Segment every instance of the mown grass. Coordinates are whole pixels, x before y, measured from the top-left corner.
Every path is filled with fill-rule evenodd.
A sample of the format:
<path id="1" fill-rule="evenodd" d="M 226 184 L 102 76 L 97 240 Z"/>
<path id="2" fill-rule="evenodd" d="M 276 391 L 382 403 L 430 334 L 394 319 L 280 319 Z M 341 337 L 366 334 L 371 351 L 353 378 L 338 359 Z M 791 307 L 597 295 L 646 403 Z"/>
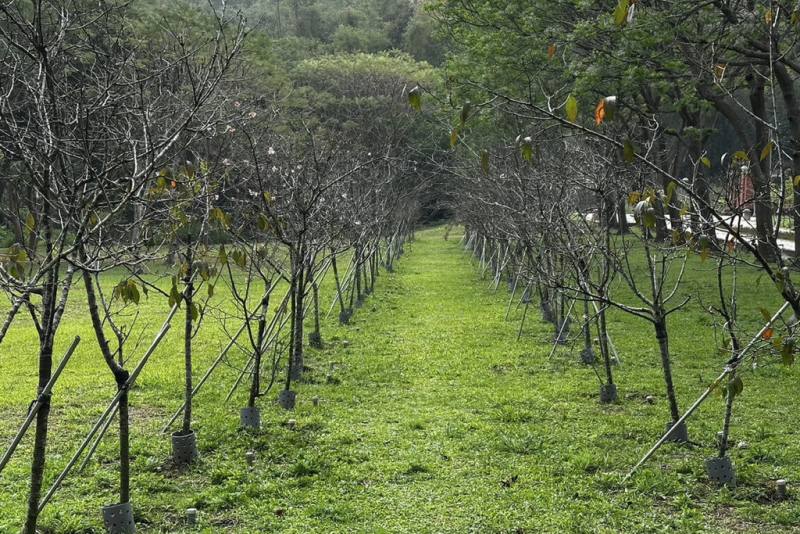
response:
<path id="1" fill-rule="evenodd" d="M 719 490 L 707 483 L 702 460 L 713 454 L 713 439 L 721 424 L 723 403 L 714 396 L 688 425 L 694 446 L 667 445 L 631 482 L 621 484 L 622 477 L 658 437 L 668 416 L 652 326 L 616 311 L 609 326 L 623 363 L 615 369 L 621 401 L 606 407 L 597 402 L 598 381 L 591 368 L 578 364 L 579 343 L 549 357 L 552 329 L 531 312 L 521 341 L 515 341 L 520 309 L 505 322 L 506 290 L 491 291 L 453 236 L 444 242 L 442 228 L 420 232 L 393 274 L 382 273 L 377 289 L 347 327 L 326 320 L 323 329 L 324 349 L 306 355 L 312 369 L 299 390 L 298 408 L 290 414 L 273 405 L 274 395 L 262 401 L 264 430 L 256 435 L 238 430 L 238 409 L 244 402 L 243 390 L 230 405 L 222 402 L 244 356 L 238 352 L 198 397 L 195 410 L 202 462 L 183 473 L 169 468 L 169 437 L 157 433 L 166 416 L 180 404 L 181 339 L 172 331 L 133 391 L 133 499 L 140 531 L 182 532 L 185 508 L 200 509 L 200 531 L 282 532 L 775 532 L 795 530 L 800 521 L 799 501 L 776 502 L 771 498 L 774 479 L 800 480 L 799 417 L 795 405 L 799 370 L 768 364 L 744 373 L 745 390 L 737 402 L 731 437 L 750 446 L 732 451 L 741 484 L 735 491 Z M 85 340 L 56 390 L 47 480 L 63 466 L 114 390 L 95 348 L 81 305 L 69 310 L 59 347 L 79 332 Z M 670 319 L 677 386 L 682 408 L 699 395 L 719 371 L 725 358 L 718 354 L 711 315 L 704 310 L 715 294 L 713 263 L 692 259 L 685 287 L 693 302 Z M 43 515 L 42 526 L 51 532 L 100 532 L 100 506 L 115 502 L 115 441 L 109 438 L 83 476 L 70 478 Z M 0 349 L 0 444 L 10 439 L 32 398 L 35 382 L 34 338 L 30 328 L 17 325 Z M 0 480 L 0 532 L 16 531 L 24 511 L 30 444 L 29 439 Z M 740 273 L 741 314 L 752 327 L 759 321 L 758 307 L 776 307 L 774 291 L 754 273 Z M 197 369 L 202 371 L 228 339 L 211 321 L 197 338 Z M 166 312 L 166 304 L 151 296 L 140 311 L 155 327 Z M 258 453 L 254 468 L 248 468 L 243 457 L 250 448 Z M 294 429 L 285 424 L 290 417 L 298 422 Z"/>

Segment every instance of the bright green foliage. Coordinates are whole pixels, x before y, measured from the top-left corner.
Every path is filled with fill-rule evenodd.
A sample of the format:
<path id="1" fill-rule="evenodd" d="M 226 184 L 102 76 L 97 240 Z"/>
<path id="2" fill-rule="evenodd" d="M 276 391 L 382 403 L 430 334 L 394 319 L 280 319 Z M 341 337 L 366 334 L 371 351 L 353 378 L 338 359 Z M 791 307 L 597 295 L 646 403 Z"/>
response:
<path id="1" fill-rule="evenodd" d="M 573 95 L 569 95 L 565 104 L 565 109 L 567 120 L 571 122 L 576 122 L 578 115 L 578 104 L 577 100 Z"/>
<path id="2" fill-rule="evenodd" d="M 442 57 L 441 43 L 431 20 L 421 7 L 407 0 L 293 0 L 289 2 L 270 0 L 229 0 L 226 4 L 229 12 L 240 10 L 254 26 L 276 40 L 279 48 L 290 48 L 296 53 L 304 49 L 303 57 L 320 54 L 365 52 L 372 53 L 390 50 L 403 50 L 420 60 L 439 62 Z M 209 6 L 204 0 L 190 0 L 200 8 Z"/>
<path id="3" fill-rule="evenodd" d="M 416 145 L 423 152 L 431 150 L 430 127 L 424 116 L 417 113 L 423 110 L 423 88 L 434 91 L 439 85 L 439 75 L 430 65 L 418 62 L 406 54 L 396 53 L 367 54 L 366 53 L 323 56 L 302 61 L 292 70 L 291 75 L 297 88 L 290 101 L 293 112 L 290 117 L 304 116 L 307 123 L 318 127 L 329 135 L 336 136 L 344 134 L 349 141 L 356 141 L 363 147 L 365 152 L 384 153 L 391 144 L 399 144 L 403 146 Z M 402 157 L 407 157 L 407 150 Z"/>

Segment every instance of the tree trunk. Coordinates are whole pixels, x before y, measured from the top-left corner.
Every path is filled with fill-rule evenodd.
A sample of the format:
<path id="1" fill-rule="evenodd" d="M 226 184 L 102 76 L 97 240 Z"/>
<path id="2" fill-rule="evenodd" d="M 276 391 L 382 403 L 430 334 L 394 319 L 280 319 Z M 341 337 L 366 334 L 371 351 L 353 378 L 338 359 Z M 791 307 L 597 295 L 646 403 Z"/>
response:
<path id="1" fill-rule="evenodd" d="M 355 262 L 353 266 L 352 277 L 352 282 L 349 288 L 349 304 L 348 306 L 350 310 L 353 310 L 356 303 L 355 296 L 356 298 L 356 293 L 357 277 L 358 273 L 357 268 L 358 264 L 357 259 L 354 259 Z"/>
<path id="2" fill-rule="evenodd" d="M 735 394 L 732 387 L 736 374 L 735 370 L 729 375 L 727 384 L 728 386 L 726 398 L 726 402 L 722 434 L 721 438 L 718 444 L 718 453 L 719 457 L 724 457 L 728 448 L 728 442 L 730 427 L 732 416 L 733 405 Z"/>
<path id="3" fill-rule="evenodd" d="M 318 285 L 316 281 L 312 283 L 314 314 L 314 333 L 318 336 L 320 336 L 321 330 L 320 309 L 319 302 L 319 290 Z"/>
<path id="4" fill-rule="evenodd" d="M 669 235 L 666 222 L 666 216 L 664 204 L 661 197 L 657 197 L 653 205 L 656 217 L 655 234 L 655 239 L 661 242 L 666 241 Z"/>
<path id="5" fill-rule="evenodd" d="M 371 292 L 374 292 L 375 287 L 376 279 L 378 275 L 378 248 L 376 247 L 372 254 L 371 273 Z"/>
<path id="6" fill-rule="evenodd" d="M 716 243 L 717 239 L 711 212 L 711 205 L 708 184 L 705 176 L 699 173 L 695 182 L 695 192 L 702 200 L 700 207 L 700 213 L 701 217 L 700 230 L 701 234 L 709 238 L 712 242 Z"/>
<path id="7" fill-rule="evenodd" d="M 665 207 L 666 215 L 669 221 L 671 233 L 674 236 L 682 233 L 683 225 L 680 214 L 680 199 L 678 186 L 677 182 L 661 173 L 662 188 L 665 196 Z M 674 153 L 671 158 L 665 143 L 664 156 L 662 159 L 662 165 L 670 170 L 671 176 L 677 176 L 679 165 L 682 160 L 684 151 L 680 140 L 675 140 Z"/>
<path id="8" fill-rule="evenodd" d="M 42 400 L 36 419 L 36 429 L 34 441 L 33 457 L 31 469 L 31 481 L 26 520 L 23 532 L 27 534 L 36 534 L 36 528 L 38 517 L 38 509 L 41 492 L 46 456 L 48 429 L 48 423 L 50 408 L 50 397 Z M 38 393 L 40 393 L 49 380 L 49 371 L 52 367 L 52 347 L 42 346 L 39 354 L 40 376 Z M 46 370 L 47 378 L 43 381 L 43 375 L 42 370 Z"/>
<path id="9" fill-rule="evenodd" d="M 41 394 L 52 376 L 53 350 L 53 344 L 57 326 L 56 309 L 56 300 L 59 265 L 57 261 L 47 272 L 42 300 L 42 318 L 40 323 L 39 342 L 40 341 L 37 396 Z M 38 520 L 40 499 L 46 458 L 49 416 L 51 406 L 49 396 L 42 400 L 37 416 L 31 468 L 31 479 L 26 518 L 23 530 L 24 534 L 35 534 Z M 49 219 L 49 200 L 45 198 L 45 205 L 42 221 L 44 225 L 45 241 L 48 258 L 52 258 L 52 229 Z"/>
<path id="10" fill-rule="evenodd" d="M 192 392 L 193 388 L 192 365 L 192 311 L 194 291 L 192 275 L 193 253 L 190 243 L 186 250 L 186 259 L 188 266 L 187 273 L 184 280 L 185 286 L 184 302 L 185 306 L 184 339 L 184 358 L 185 386 L 184 390 L 185 402 L 182 430 L 185 435 L 191 432 L 192 414 Z"/>
<path id="11" fill-rule="evenodd" d="M 617 227 L 620 234 L 627 234 L 630 230 L 627 218 L 626 209 L 627 198 L 623 195 L 616 204 L 616 209 Z"/>
<path id="12" fill-rule="evenodd" d="M 666 200 L 666 188 L 662 194 L 657 192 L 653 206 L 655 213 L 655 239 L 660 242 L 664 242 L 671 236 L 667 226 L 668 210 Z M 665 142 L 663 137 L 656 138 L 654 149 L 657 165 L 662 168 L 666 168 Z M 655 173 L 651 179 L 652 183 L 657 184 L 659 173 Z M 654 108 L 660 103 L 660 98 L 653 100 Z"/>
<path id="13" fill-rule="evenodd" d="M 360 247 L 357 247 L 356 252 L 355 278 L 356 290 L 356 306 L 360 306 L 363 298 L 362 295 L 362 260 L 361 251 Z"/>
<path id="14" fill-rule="evenodd" d="M 792 212 L 794 235 L 795 257 L 800 256 L 800 183 L 795 182 L 795 177 L 800 176 L 800 105 L 795 90 L 794 80 L 782 64 L 776 63 L 773 68 L 782 93 L 792 140 L 791 146 L 792 154 L 792 177 L 793 201 Z"/>
<path id="15" fill-rule="evenodd" d="M 696 209 L 691 210 L 691 220 L 692 232 L 696 235 L 704 235 L 713 243 L 717 243 L 716 234 L 712 217 L 712 210 L 708 183 L 702 163 L 697 163 L 695 167 L 691 167 L 692 181 L 692 191 L 700 200 Z M 699 138 L 690 136 L 687 140 L 687 149 L 692 161 L 698 162 L 703 156 L 705 136 Z M 686 125 L 696 128 L 700 128 L 704 125 L 702 118 L 696 114 L 685 112 L 684 121 Z"/>
<path id="16" fill-rule="evenodd" d="M 178 245 L 176 241 L 172 240 L 169 245 L 168 251 L 165 259 L 165 263 L 167 266 L 171 266 L 176 263 L 176 257 L 178 254 Z"/>
<path id="17" fill-rule="evenodd" d="M 304 338 L 304 316 L 305 270 L 303 264 L 303 256 L 299 256 L 298 259 L 295 293 L 295 326 L 293 340 L 294 348 L 292 358 L 292 380 L 300 380 L 303 374 L 304 358 Z"/>
<path id="18" fill-rule="evenodd" d="M 290 313 L 289 352 L 288 357 L 285 390 L 289 391 L 291 387 L 291 382 L 293 378 L 293 369 L 295 360 L 294 355 L 296 345 L 297 325 L 297 290 L 297 274 L 293 265 L 292 269 L 293 271 L 290 284 Z M 295 262 L 294 257 L 291 262 Z"/>
<path id="19" fill-rule="evenodd" d="M 120 503 L 126 503 L 130 501 L 130 458 L 129 435 L 129 415 L 128 392 L 124 391 L 121 395 L 118 408 L 119 416 L 119 438 L 120 460 L 119 472 L 120 476 Z M 120 390 L 125 386 L 125 381 L 118 383 L 118 390 Z"/>
<path id="20" fill-rule="evenodd" d="M 751 163 L 751 174 L 753 178 L 754 198 L 756 221 L 756 229 L 759 251 L 765 258 L 774 259 L 776 255 L 776 244 L 773 237 L 772 203 L 770 185 L 771 178 L 768 159 L 761 161 L 760 154 L 770 141 L 768 132 L 762 121 L 769 122 L 767 116 L 764 81 L 760 75 L 753 77 L 752 81 L 750 97 L 751 108 L 754 115 L 753 124 L 756 143 L 752 152 Z"/>
<path id="21" fill-rule="evenodd" d="M 665 317 L 658 315 L 654 318 L 654 324 L 656 336 L 658 341 L 664 378 L 665 382 L 671 417 L 673 422 L 677 422 L 680 417 L 679 410 L 672 377 L 671 364 L 668 341 L 668 333 Z"/>
<path id="22" fill-rule="evenodd" d="M 588 297 L 583 300 L 583 308 L 584 322 L 582 330 L 583 335 L 584 339 L 584 350 L 588 352 L 592 350 L 591 328 L 590 317 L 590 309 Z"/>
<path id="23" fill-rule="evenodd" d="M 130 459 L 129 436 L 129 416 L 128 393 L 125 389 L 130 374 L 122 366 L 122 346 L 119 347 L 120 362 L 115 361 L 109 346 L 107 338 L 103 330 L 103 323 L 98 309 L 97 300 L 91 275 L 88 271 L 83 271 L 83 277 L 87 298 L 87 305 L 94 332 L 102 355 L 114 377 L 118 391 L 122 391 L 118 407 L 119 417 L 119 444 L 120 458 L 119 473 L 120 477 L 119 484 L 120 503 L 130 502 Z"/>
<path id="24" fill-rule="evenodd" d="M 258 323 L 255 349 L 254 354 L 253 375 L 247 407 L 254 408 L 256 400 L 260 394 L 260 379 L 264 340 L 269 302 L 269 295 L 265 295 L 261 303 L 261 313 Z"/>
<path id="25" fill-rule="evenodd" d="M 674 186 L 670 186 L 675 181 L 665 176 L 662 179 L 662 185 L 665 192 L 666 192 L 672 189 L 672 194 L 667 205 L 667 210 L 671 228 L 673 233 L 682 231 L 683 227 L 682 221 L 680 216 L 680 212 L 678 196 L 679 194 L 677 184 Z"/>
<path id="26" fill-rule="evenodd" d="M 333 270 L 337 293 L 337 299 L 340 305 L 341 313 L 344 314 L 346 310 L 346 308 L 337 266 L 336 255 L 332 249 L 331 254 L 331 265 Z"/>
<path id="27" fill-rule="evenodd" d="M 33 456 L 31 471 L 31 482 L 28 503 L 28 508 L 25 525 L 23 530 L 25 534 L 35 534 L 38 517 L 38 507 L 41 493 L 46 454 L 48 421 L 50 409 L 50 398 L 43 400 L 37 414 Z M 40 362 L 47 357 L 45 351 L 40 351 Z"/>
<path id="28" fill-rule="evenodd" d="M 612 369 L 610 352 L 608 342 L 605 308 L 602 304 L 598 313 L 598 334 L 601 354 L 603 359 L 604 367 L 606 375 L 606 380 L 608 385 L 612 385 L 614 383 Z"/>
<path id="29" fill-rule="evenodd" d="M 9 219 L 10 227 L 14 235 L 15 243 L 25 246 L 26 242 L 22 225 L 24 220 L 22 213 L 22 204 L 19 189 L 12 180 L 7 181 L 11 188 L 7 193 L 7 203 L 11 216 Z"/>

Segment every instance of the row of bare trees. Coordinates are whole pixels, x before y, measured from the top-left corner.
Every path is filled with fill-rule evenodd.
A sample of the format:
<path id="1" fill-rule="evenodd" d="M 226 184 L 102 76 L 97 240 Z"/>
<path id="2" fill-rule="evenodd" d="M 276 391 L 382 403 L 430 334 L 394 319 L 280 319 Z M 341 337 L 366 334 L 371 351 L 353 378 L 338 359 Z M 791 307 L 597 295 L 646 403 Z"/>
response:
<path id="1" fill-rule="evenodd" d="M 28 314 L 38 333 L 37 390 L 28 417 L 0 463 L 0 474 L 31 425 L 35 432 L 25 533 L 36 533 L 39 513 L 81 458 L 85 466 L 116 416 L 119 428 L 119 502 L 103 510 L 106 526 L 113 531 L 132 532 L 129 394 L 138 376 L 177 317 L 183 342 L 184 404 L 165 428 L 181 417 L 180 429 L 172 435 L 174 464 L 183 466 L 198 458 L 192 399 L 233 346 L 248 355 L 231 395 L 242 382 L 248 384 L 242 426 L 259 428 L 258 400 L 280 382 L 279 404 L 290 410 L 296 401 L 292 385 L 303 378 L 306 345 L 322 346 L 321 320 L 325 315 L 320 287 L 328 272 L 333 274 L 340 321 L 345 323 L 375 286 L 380 266 L 391 269 L 413 227 L 423 186 L 402 154 L 413 115 L 403 107 L 403 75 L 382 82 L 380 97 L 401 111 L 377 136 L 367 133 L 372 117 L 363 117 L 363 138 L 352 137 L 314 117 L 280 110 L 281 102 L 266 102 L 249 79 L 240 53 L 248 35 L 243 19 L 224 10 L 209 14 L 204 28 L 180 28 L 166 24 L 150 37 L 136 32 L 127 3 L 71 1 L 0 2 L 0 150 L 3 187 L 28 193 L 5 205 L 2 220 L 19 229 L 21 238 L 1 255 L 0 286 L 10 301 L 0 332 L 0 343 L 21 314 Z M 52 389 L 80 339 L 57 365 L 54 345 L 67 307 L 88 311 L 99 355 L 118 391 L 51 489 L 43 495 Z M 205 323 L 237 324 L 229 333 L 230 343 L 198 383 L 193 341 Z M 141 342 L 137 306 L 142 298 L 163 298 L 166 304 L 163 324 L 136 365 L 128 363 Z M 78 281 L 86 288 L 86 302 L 70 298 Z M 110 288 L 105 274 L 113 270 L 126 274 Z M 307 323 L 314 325 L 306 343 Z"/>
<path id="2" fill-rule="evenodd" d="M 772 282 L 777 297 L 800 318 L 800 295 L 791 281 L 796 259 L 780 245 L 790 239 L 800 249 L 800 189 L 797 127 L 800 115 L 796 93 L 799 48 L 794 37 L 800 14 L 795 3 L 779 1 L 647 2 L 574 3 L 569 0 L 518 5 L 509 10 L 489 0 L 433 0 L 430 11 L 453 42 L 452 59 L 447 66 L 451 102 L 463 107 L 451 130 L 451 141 L 462 161 L 453 167 L 454 208 L 467 228 L 467 244 L 496 281 L 507 275 L 524 302 L 538 294 L 544 318 L 553 322 L 557 342 L 570 330 L 570 310 L 581 310 L 585 361 L 591 361 L 589 323 L 598 329 L 602 400 L 615 398 L 614 351 L 606 326 L 611 307 L 652 324 L 672 421 L 666 437 L 688 437 L 684 422 L 697 405 L 682 409 L 674 393 L 669 317 L 687 304 L 683 280 L 689 254 L 716 260 L 719 301 L 710 305 L 726 333 L 726 363 L 711 389 L 725 388 L 729 397 L 720 449 L 724 453 L 734 394 L 742 389 L 739 368 L 770 336 L 772 352 L 788 363 L 794 359 L 794 327 L 764 310 L 765 328 L 754 336 L 742 329 L 736 299 L 736 271 L 744 266 L 757 269 Z M 795 230 L 788 237 L 782 229 L 790 216 Z M 420 94 L 409 95 L 411 107 L 419 107 Z"/>
<path id="3" fill-rule="evenodd" d="M 552 126 L 544 122 L 538 135 L 494 148 L 490 164 L 476 165 L 471 157 L 450 169 L 453 174 L 454 208 L 466 230 L 463 243 L 496 288 L 505 278 L 512 294 L 508 306 L 522 307 L 520 335 L 532 301 L 538 298 L 543 322 L 552 323 L 554 348 L 577 340 L 581 363 L 592 366 L 600 384 L 599 398 L 604 404 L 618 400 L 615 366 L 621 358 L 609 334 L 609 312 L 625 313 L 649 323 L 658 352 L 669 412 L 664 437 L 658 442 L 690 440 L 685 421 L 697 405 L 682 410 L 677 397 L 670 340 L 676 333 L 669 328 L 669 316 L 687 306 L 691 297 L 683 278 L 692 255 L 716 264 L 716 302 L 702 302 L 723 330 L 721 377 L 708 389 L 721 391 L 728 397 L 719 439 L 719 456 L 706 461 L 709 475 L 716 483 L 735 484 L 735 470 L 726 454 L 734 397 L 743 390 L 739 367 L 757 352 L 790 364 L 794 358 L 795 321 L 764 312 L 765 327 L 754 333 L 739 323 L 736 294 L 738 270 L 764 269 L 764 263 L 785 283 L 776 285 L 775 296 L 787 300 L 780 313 L 797 303 L 785 298 L 793 290 L 790 270 L 766 261 L 750 243 L 742 214 L 723 215 L 724 203 L 702 204 L 703 200 L 674 188 L 659 189 L 646 163 L 627 162 L 622 154 L 589 137 L 580 141 L 554 133 Z M 719 218 L 730 221 L 726 228 L 717 228 L 713 240 L 703 231 L 692 232 L 691 218 L 711 209 Z M 664 205 L 676 205 L 687 222 L 679 228 L 670 224 Z M 630 212 L 634 220 L 621 224 L 614 214 Z M 615 199 L 624 196 L 628 205 L 620 210 Z M 738 180 L 738 168 L 730 170 L 729 180 Z M 665 225 L 672 231 L 658 230 Z"/>
<path id="4" fill-rule="evenodd" d="M 7 328 L 21 310 L 29 314 L 39 334 L 38 389 L 29 499 L 24 531 L 34 533 L 43 503 L 41 494 L 46 462 L 54 359 L 53 348 L 76 273 L 86 284 L 88 308 L 102 355 L 119 388 L 120 437 L 122 453 L 127 453 L 127 392 L 131 379 L 119 360 L 107 341 L 92 275 L 107 266 L 137 264 L 133 250 L 143 248 L 148 236 L 131 231 L 142 224 L 139 206 L 155 173 L 185 147 L 196 142 L 219 123 L 220 95 L 218 89 L 232 66 L 244 36 L 243 27 L 221 13 L 216 20 L 218 28 L 200 42 L 188 42 L 176 33 L 161 40 L 140 42 L 130 33 L 125 6 L 113 3 L 37 2 L 4 2 L 0 7 L 1 71 L 0 140 L 6 181 L 22 184 L 31 192 L 27 203 L 16 205 L 16 212 L 6 214 L 5 220 L 23 221 L 27 239 L 12 246 L 3 257 L 2 287 L 14 303 L 5 323 Z M 121 493 L 123 503 L 129 498 L 127 454 L 123 454 Z M 118 239 L 121 235 L 136 236 L 122 245 Z"/>

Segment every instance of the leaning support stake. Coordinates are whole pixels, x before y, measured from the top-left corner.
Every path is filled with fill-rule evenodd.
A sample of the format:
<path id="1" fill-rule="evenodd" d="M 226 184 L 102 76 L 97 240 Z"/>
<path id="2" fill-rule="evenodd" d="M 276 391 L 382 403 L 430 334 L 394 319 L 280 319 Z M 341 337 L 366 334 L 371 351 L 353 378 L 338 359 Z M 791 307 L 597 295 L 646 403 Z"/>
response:
<path id="1" fill-rule="evenodd" d="M 116 410 L 115 410 L 100 430 L 94 442 L 80 466 L 77 472 L 83 472 L 91 460 L 98 447 L 104 438 L 112 423 L 116 414 Z M 215 366 L 221 361 L 225 354 L 235 342 L 235 341 L 244 329 L 244 324 L 241 329 L 237 333 L 229 345 L 218 358 L 213 365 Z M 166 430 L 174 421 L 179 415 L 185 407 L 185 402 L 180 409 L 170 421 L 162 432 L 166 432 Z M 203 382 L 207 377 L 206 375 L 201 382 L 193 391 L 192 396 L 196 394 Z"/>
<path id="2" fill-rule="evenodd" d="M 262 345 L 262 354 L 266 352 L 269 347 L 273 342 L 277 342 L 277 338 L 284 326 L 288 321 L 291 315 L 286 313 L 288 300 L 291 295 L 291 289 L 289 289 L 283 299 L 265 332 L 264 342 Z M 244 367 L 238 376 L 226 397 L 225 402 L 229 402 L 232 397 L 244 378 L 251 368 L 251 364 L 254 360 L 254 355 L 251 353 Z"/>
<path id="3" fill-rule="evenodd" d="M 565 316 L 566 318 L 562 318 L 560 327 L 554 341 L 553 346 L 549 354 L 548 359 L 552 358 L 558 346 L 563 334 L 565 328 L 567 323 L 567 319 L 571 316 L 572 311 L 577 300 L 572 300 L 566 315 Z"/>
<path id="4" fill-rule="evenodd" d="M 282 332 L 284 327 L 291 317 L 291 314 L 286 314 L 286 307 L 291 294 L 291 288 L 287 292 L 272 321 L 265 334 L 266 338 L 262 346 L 262 353 L 266 351 L 273 342 L 277 345 L 278 337 Z M 251 353 L 244 367 L 226 396 L 225 403 L 229 402 L 235 393 L 247 373 L 251 371 L 255 356 Z M 329 261 L 322 268 L 312 280 L 312 283 L 321 283 L 333 262 Z M 302 317 L 305 318 L 312 303 L 307 301 L 302 311 Z"/>
<path id="5" fill-rule="evenodd" d="M 505 252 L 503 256 L 503 260 L 499 267 L 497 271 L 494 290 L 496 291 L 499 287 L 500 281 L 503 273 L 511 260 L 510 247 L 510 243 L 506 248 Z"/>
<path id="6" fill-rule="evenodd" d="M 247 321 L 252 320 L 256 315 L 255 311 L 242 325 L 226 346 L 220 353 L 195 387 L 192 392 L 192 399 L 198 393 L 225 357 L 229 351 L 236 343 L 239 337 L 244 331 L 247 325 Z M 185 400 L 178 410 L 177 410 L 161 430 L 162 433 L 166 433 L 174 422 L 183 412 L 186 406 Z M 265 294 L 270 295 L 277 286 L 278 282 L 276 279 L 267 290 Z"/>
<path id="7" fill-rule="evenodd" d="M 57 380 L 70 359 L 80 341 L 80 337 L 76 336 L 74 340 L 68 349 L 57 368 L 45 386 L 32 405 L 27 416 L 20 429 L 11 442 L 8 449 L 0 461 L 0 474 L 7 464 L 32 423 L 42 405 L 42 401 L 50 394 Z"/>
<path id="8" fill-rule="evenodd" d="M 605 336 L 609 346 L 614 354 L 617 364 L 621 365 L 622 363 L 621 358 L 620 360 L 619 354 L 608 332 L 606 331 Z M 598 306 L 596 302 L 592 300 L 592 303 L 596 316 L 599 315 L 600 311 Z"/>
<path id="9" fill-rule="evenodd" d="M 338 302 L 343 301 L 344 294 L 349 288 L 349 284 L 352 279 L 351 276 L 355 268 L 356 263 L 354 254 L 342 279 L 342 284 L 340 289 L 334 298 L 325 317 L 327 319 L 330 315 Z"/>
<path id="10" fill-rule="evenodd" d="M 58 476 L 40 503 L 38 509 L 40 513 L 51 499 L 77 462 L 81 455 L 93 438 L 97 432 L 105 422 L 106 418 L 113 416 L 115 412 L 120 399 L 124 393 L 130 390 L 144 367 L 170 328 L 170 322 L 178 308 L 177 303 L 172 309 L 160 331 L 158 332 L 151 345 L 125 383 L 118 391 L 106 409 L 90 431 L 76 452 L 63 470 Z"/>
<path id="11" fill-rule="evenodd" d="M 762 328 L 734 360 L 728 363 L 723 371 L 686 412 L 666 432 L 661 438 L 630 471 L 624 478 L 622 482 L 626 481 L 646 462 L 652 457 L 655 453 L 667 440 L 673 431 L 688 419 L 729 374 L 736 370 L 745 359 L 748 353 L 757 342 L 761 339 L 764 334 L 780 317 L 790 305 L 787 301 L 781 307 Z"/>
<path id="12" fill-rule="evenodd" d="M 528 311 L 528 310 L 530 303 L 526 301 L 525 305 L 522 318 L 520 324 L 519 331 L 518 329 L 517 341 L 519 341 L 522 335 L 524 325 Z"/>
<path id="13" fill-rule="evenodd" d="M 505 320 L 509 320 L 508 319 L 510 312 L 517 290 L 519 279 L 521 275 L 522 271 L 522 267 L 520 267 L 514 281 L 512 288 L 511 293 L 507 307 L 505 316 Z"/>
<path id="14" fill-rule="evenodd" d="M 273 321 L 267 330 L 269 337 L 265 339 L 263 346 L 263 353 L 273 343 L 277 343 L 277 339 L 285 326 L 291 317 L 291 314 L 286 314 L 286 306 L 290 295 L 291 289 L 286 295 L 279 309 L 282 315 L 278 316 L 277 314 L 273 317 Z M 226 397 L 225 402 L 229 402 L 237 390 L 246 374 L 251 370 L 255 355 L 251 354 L 245 366 L 234 383 Z M 303 318 L 305 318 L 307 313 L 311 306 L 311 302 L 306 302 L 303 309 Z M 320 283 L 324 278 L 327 268 L 313 281 Z M 276 321 L 280 321 L 279 325 Z"/>
<path id="15" fill-rule="evenodd" d="M 78 469 L 78 473 L 83 472 L 91 460 L 96 451 L 112 424 L 114 422 L 117 411 L 116 408 L 113 413 L 109 416 L 102 427 L 80 466 Z"/>
<path id="16" fill-rule="evenodd" d="M 245 329 L 247 323 L 243 323 L 240 328 L 225 347 L 219 354 L 202 378 L 194 388 L 192 392 L 192 398 L 196 395 L 213 372 L 223 360 L 229 351 L 236 343 L 239 337 Z M 161 430 L 162 433 L 166 433 L 175 421 L 183 412 L 186 405 L 185 401 L 167 422 Z"/>

